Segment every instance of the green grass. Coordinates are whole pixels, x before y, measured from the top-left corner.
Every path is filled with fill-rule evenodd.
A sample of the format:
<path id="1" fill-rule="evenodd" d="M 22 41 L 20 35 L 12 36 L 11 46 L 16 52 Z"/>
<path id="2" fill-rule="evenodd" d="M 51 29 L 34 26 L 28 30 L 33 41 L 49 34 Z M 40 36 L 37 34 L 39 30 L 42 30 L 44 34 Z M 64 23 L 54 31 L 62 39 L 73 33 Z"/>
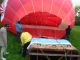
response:
<path id="1" fill-rule="evenodd" d="M 20 52 L 21 47 L 20 43 L 18 43 L 14 35 L 9 32 L 8 33 L 8 45 L 7 50 L 9 53 L 7 56 L 7 60 L 28 60 L 28 57 L 24 57 L 26 58 L 22 57 L 22 56 Z"/>
<path id="2" fill-rule="evenodd" d="M 70 37 L 70 41 L 74 47 L 75 46 L 80 52 L 80 26 L 74 26 L 71 32 Z"/>

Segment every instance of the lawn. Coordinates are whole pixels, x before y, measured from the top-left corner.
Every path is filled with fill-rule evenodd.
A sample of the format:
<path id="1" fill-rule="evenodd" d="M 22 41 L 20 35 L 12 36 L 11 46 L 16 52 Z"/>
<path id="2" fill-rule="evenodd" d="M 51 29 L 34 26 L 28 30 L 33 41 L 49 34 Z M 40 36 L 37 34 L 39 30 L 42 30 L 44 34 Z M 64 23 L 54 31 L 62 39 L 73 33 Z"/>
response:
<path id="1" fill-rule="evenodd" d="M 7 60 L 28 60 L 28 57 L 23 58 L 25 57 L 22 57 L 22 56 L 20 52 L 21 47 L 19 43 L 18 41 L 17 43 L 16 37 L 12 34 L 9 32 L 8 33 L 8 46 L 7 50 L 9 53 L 7 56 Z"/>
<path id="2" fill-rule="evenodd" d="M 74 26 L 71 31 L 70 37 L 70 41 L 74 47 L 75 46 L 80 52 L 80 26 Z"/>

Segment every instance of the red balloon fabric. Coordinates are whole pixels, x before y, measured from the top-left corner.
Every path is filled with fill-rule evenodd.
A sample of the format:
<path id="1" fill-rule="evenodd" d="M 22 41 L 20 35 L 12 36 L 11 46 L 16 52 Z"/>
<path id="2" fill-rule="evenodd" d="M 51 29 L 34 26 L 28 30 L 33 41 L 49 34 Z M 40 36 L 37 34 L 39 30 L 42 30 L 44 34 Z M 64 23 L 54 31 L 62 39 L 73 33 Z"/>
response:
<path id="1" fill-rule="evenodd" d="M 31 13 L 23 17 L 21 21 L 23 23 L 21 24 L 34 25 L 47 26 L 58 27 L 60 24 L 62 20 L 62 19 L 56 16 L 57 15 L 50 14 L 46 12 L 36 12 L 34 13 L 35 12 Z"/>
<path id="2" fill-rule="evenodd" d="M 61 37 L 65 36 L 65 30 L 59 30 L 43 29 L 36 29 L 37 24 L 39 26 L 44 26 L 57 27 L 59 26 L 62 20 L 64 20 L 64 22 L 68 25 L 72 26 L 74 25 L 75 17 L 75 11 L 72 5 L 72 4 L 71 0 L 57 0 L 59 1 L 55 0 L 9 0 L 8 3 L 6 10 L 5 17 L 2 23 L 4 24 L 8 23 L 12 26 L 11 27 L 9 30 L 14 33 L 16 33 L 16 27 L 15 29 L 16 25 L 16 21 L 17 21 L 19 17 L 20 19 L 22 24 L 28 25 L 32 25 L 36 27 L 34 28 L 23 28 L 23 31 L 27 31 L 31 33 L 33 36 L 34 37 L 38 37 L 45 36 L 53 38 L 63 38 Z"/>

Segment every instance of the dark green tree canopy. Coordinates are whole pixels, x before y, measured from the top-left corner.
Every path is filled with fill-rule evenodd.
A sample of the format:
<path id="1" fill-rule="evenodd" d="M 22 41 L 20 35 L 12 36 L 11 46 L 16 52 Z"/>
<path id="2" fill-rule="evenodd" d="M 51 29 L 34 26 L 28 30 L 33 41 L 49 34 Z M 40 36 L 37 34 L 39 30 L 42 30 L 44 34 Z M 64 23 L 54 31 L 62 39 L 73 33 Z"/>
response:
<path id="1" fill-rule="evenodd" d="M 76 18 L 75 23 L 76 25 L 80 25 L 80 6 L 76 6 L 75 11 L 76 11 L 76 15 L 75 20 Z"/>

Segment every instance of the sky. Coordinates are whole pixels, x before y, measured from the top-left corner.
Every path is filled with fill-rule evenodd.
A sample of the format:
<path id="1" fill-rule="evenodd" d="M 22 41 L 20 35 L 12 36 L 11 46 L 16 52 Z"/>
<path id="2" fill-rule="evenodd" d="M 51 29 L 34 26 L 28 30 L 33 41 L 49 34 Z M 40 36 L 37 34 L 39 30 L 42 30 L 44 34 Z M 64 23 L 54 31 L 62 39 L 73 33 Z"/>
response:
<path id="1" fill-rule="evenodd" d="M 80 0 L 72 0 L 73 6 L 80 6 Z"/>

